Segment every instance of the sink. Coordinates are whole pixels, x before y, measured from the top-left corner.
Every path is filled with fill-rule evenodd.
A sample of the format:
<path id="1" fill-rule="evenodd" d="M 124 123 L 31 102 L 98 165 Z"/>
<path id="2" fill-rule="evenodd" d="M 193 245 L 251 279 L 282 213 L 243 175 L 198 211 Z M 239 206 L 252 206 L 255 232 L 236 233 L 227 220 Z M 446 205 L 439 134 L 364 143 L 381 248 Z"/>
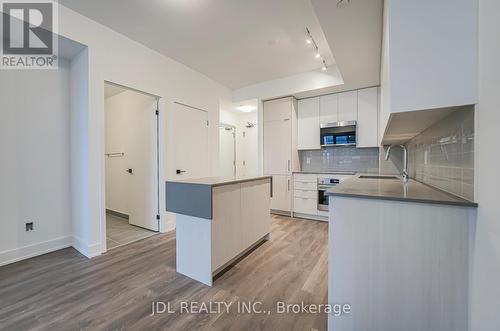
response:
<path id="1" fill-rule="evenodd" d="M 399 178 L 395 176 L 386 176 L 368 175 L 363 175 L 358 177 L 361 179 L 386 179 L 395 180 L 399 180 Z"/>

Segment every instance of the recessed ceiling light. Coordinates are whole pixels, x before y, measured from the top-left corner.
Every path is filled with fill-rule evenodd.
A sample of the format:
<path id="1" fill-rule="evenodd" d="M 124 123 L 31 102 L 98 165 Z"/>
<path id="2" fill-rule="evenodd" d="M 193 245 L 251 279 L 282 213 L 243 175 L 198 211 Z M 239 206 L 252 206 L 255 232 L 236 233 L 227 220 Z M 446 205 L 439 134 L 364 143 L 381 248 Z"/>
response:
<path id="1" fill-rule="evenodd" d="M 250 105 L 239 105 L 241 106 L 237 107 L 238 110 L 244 112 L 251 112 L 257 109 L 255 108 L 257 107 Z"/>
<path id="2" fill-rule="evenodd" d="M 309 38 L 307 38 L 306 41 L 307 44 L 311 44 L 312 42 L 313 41 Z"/>
<path id="3" fill-rule="evenodd" d="M 323 65 L 321 69 L 323 70 L 321 71 L 326 71 L 327 69 L 328 68 L 324 65 L 324 67 Z"/>
<path id="4" fill-rule="evenodd" d="M 318 53 L 320 52 L 316 53 L 315 58 L 318 59 L 321 57 L 320 53 Z"/>

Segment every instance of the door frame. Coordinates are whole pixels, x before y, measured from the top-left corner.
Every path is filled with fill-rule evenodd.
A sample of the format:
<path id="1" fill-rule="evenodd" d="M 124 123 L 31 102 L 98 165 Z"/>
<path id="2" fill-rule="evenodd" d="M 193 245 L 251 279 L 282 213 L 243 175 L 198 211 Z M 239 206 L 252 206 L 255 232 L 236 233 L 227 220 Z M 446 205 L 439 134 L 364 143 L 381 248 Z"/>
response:
<path id="1" fill-rule="evenodd" d="M 158 226 L 158 231 L 149 230 L 158 233 L 164 232 L 162 207 L 162 200 L 161 180 L 163 172 L 162 169 L 162 153 L 160 143 L 163 136 L 163 132 L 161 123 L 162 117 L 162 112 L 160 106 L 162 98 L 160 96 L 137 89 L 110 81 L 104 79 L 103 84 L 103 92 L 106 85 L 111 85 L 151 97 L 156 100 L 156 146 L 155 150 L 156 156 L 156 186 L 157 208 L 156 212 L 159 218 L 157 218 Z M 105 164 L 106 156 L 102 153 L 102 172 L 101 183 L 102 187 L 101 208 L 101 215 L 100 226 L 102 253 L 108 252 L 106 234 L 107 231 L 106 226 L 106 166 Z M 103 151 L 105 151 L 105 141 L 106 137 L 105 132 L 105 104 L 104 92 L 103 94 L 103 112 L 102 141 Z"/>
<path id="2" fill-rule="evenodd" d="M 237 150 L 236 139 L 237 129 L 235 125 L 227 124 L 223 122 L 219 123 L 219 130 L 222 128 L 231 128 L 233 131 L 233 150 L 234 148 L 233 155 L 234 155 L 233 160 L 233 174 L 236 178 L 237 170 L 237 162 L 236 164 L 237 158 Z M 220 145 L 220 132 L 219 134 L 219 147 Z M 220 161 L 220 149 L 219 151 L 219 163 Z"/>

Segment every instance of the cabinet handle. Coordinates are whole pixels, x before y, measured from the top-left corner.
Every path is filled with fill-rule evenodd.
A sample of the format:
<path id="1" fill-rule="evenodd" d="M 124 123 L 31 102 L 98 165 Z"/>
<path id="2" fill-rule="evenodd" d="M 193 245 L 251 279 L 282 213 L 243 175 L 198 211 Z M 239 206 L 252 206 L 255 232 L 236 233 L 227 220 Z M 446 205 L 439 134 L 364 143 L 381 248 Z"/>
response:
<path id="1" fill-rule="evenodd" d="M 291 164 L 290 160 L 287 161 L 288 171 L 290 171 L 290 168 Z"/>
<path id="2" fill-rule="evenodd" d="M 287 180 L 288 191 L 290 191 L 290 179 Z"/>

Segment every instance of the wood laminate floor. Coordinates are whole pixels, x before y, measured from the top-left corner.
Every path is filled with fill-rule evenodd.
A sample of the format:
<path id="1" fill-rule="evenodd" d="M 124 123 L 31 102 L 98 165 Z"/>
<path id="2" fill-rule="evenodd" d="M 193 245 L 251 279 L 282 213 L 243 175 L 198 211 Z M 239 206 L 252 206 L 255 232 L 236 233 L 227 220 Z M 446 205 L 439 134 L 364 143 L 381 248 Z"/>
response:
<path id="1" fill-rule="evenodd" d="M 151 236 L 157 234 L 157 232 L 152 231 L 139 227 L 129 224 L 128 219 L 108 213 L 106 215 L 106 232 L 107 248 L 108 250 L 114 248 L 134 242 Z"/>
<path id="2" fill-rule="evenodd" d="M 327 223 L 273 216 L 271 241 L 263 244 L 216 280 L 212 288 L 175 272 L 175 233 L 160 234 L 114 249 L 103 255 L 89 260 L 73 249 L 69 248 L 6 266 L 0 268 L 0 330 L 9 330 L 193 330 L 326 330 L 327 314 L 279 314 L 274 310 L 278 301 L 289 303 L 327 303 Z M 227 303 L 233 302 L 229 312 L 191 314 L 180 311 L 181 302 L 214 303 L 223 301 Z M 150 316 L 152 301 L 171 302 L 173 312 Z M 265 312 L 260 314 L 237 313 L 237 302 L 258 302 L 255 307 Z M 265 313 L 268 308 L 272 313 Z"/>

